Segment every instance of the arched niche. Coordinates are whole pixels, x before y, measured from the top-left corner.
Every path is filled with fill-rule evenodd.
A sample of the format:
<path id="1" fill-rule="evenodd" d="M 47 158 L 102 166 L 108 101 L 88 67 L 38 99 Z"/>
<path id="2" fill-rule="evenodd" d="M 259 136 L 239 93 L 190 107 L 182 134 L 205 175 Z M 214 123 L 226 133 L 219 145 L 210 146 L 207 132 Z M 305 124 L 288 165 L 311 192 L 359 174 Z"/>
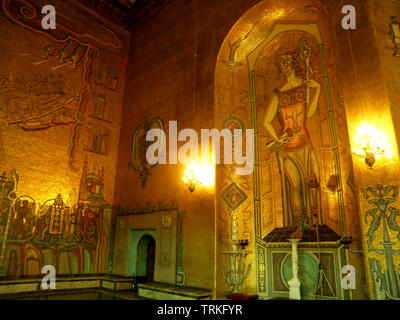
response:
<path id="1" fill-rule="evenodd" d="M 235 165 L 217 165 L 217 211 L 218 247 L 222 250 L 232 247 L 232 233 L 236 233 L 239 239 L 250 239 L 249 249 L 258 255 L 252 255 L 254 268 L 246 283 L 249 291 L 253 291 L 258 281 L 258 289 L 265 287 L 265 272 L 258 268 L 266 258 L 257 244 L 263 245 L 265 237 L 274 229 L 284 226 L 284 195 L 281 175 L 276 154 L 269 151 L 267 146 L 273 139 L 263 125 L 263 118 L 268 106 L 273 91 L 284 82 L 275 60 L 276 56 L 297 50 L 301 39 L 307 39 L 307 46 L 311 51 L 309 69 L 305 66 L 299 70 L 306 81 L 306 70 L 309 78 L 320 84 L 319 102 L 315 114 L 306 121 L 307 126 L 319 169 L 319 188 L 321 223 L 327 225 L 339 235 L 352 233 L 355 228 L 359 228 L 355 194 L 352 179 L 352 162 L 341 85 L 336 68 L 337 64 L 328 13 L 320 1 L 305 0 L 280 2 L 265 0 L 248 10 L 236 23 L 225 38 L 218 55 L 215 72 L 215 124 L 218 129 L 239 127 L 254 130 L 254 169 L 251 175 L 241 176 L 235 175 Z M 278 129 L 279 122 L 276 116 L 273 121 L 273 126 Z M 225 280 L 217 273 L 218 283 L 223 284 Z M 233 223 L 233 217 L 237 217 L 237 224 Z M 218 257 L 219 264 L 224 262 Z"/>

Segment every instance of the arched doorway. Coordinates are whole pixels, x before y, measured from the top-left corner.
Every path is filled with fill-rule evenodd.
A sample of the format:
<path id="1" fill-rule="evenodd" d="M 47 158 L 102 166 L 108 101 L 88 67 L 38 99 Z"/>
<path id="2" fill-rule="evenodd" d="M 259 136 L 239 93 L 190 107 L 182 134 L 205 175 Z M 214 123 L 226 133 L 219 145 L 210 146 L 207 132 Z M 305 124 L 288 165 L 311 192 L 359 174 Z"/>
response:
<path id="1" fill-rule="evenodd" d="M 156 253 L 155 246 L 156 245 L 155 240 L 152 236 L 148 235 L 144 235 L 138 243 L 137 250 L 137 254 L 136 277 L 136 283 L 149 283 L 154 281 L 155 251 Z"/>

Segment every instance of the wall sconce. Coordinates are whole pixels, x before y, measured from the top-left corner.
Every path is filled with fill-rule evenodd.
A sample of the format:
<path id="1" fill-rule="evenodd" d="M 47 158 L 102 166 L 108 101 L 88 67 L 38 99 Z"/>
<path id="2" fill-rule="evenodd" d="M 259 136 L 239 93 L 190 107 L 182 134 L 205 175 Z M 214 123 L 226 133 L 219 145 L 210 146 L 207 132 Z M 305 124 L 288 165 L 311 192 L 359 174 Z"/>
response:
<path id="1" fill-rule="evenodd" d="M 371 125 L 367 122 L 362 122 L 358 128 L 356 135 L 354 139 L 354 147 L 352 150 L 355 154 L 364 158 L 365 162 L 371 170 L 375 163 L 378 156 L 385 154 L 386 157 L 391 158 L 391 152 L 390 150 L 391 146 L 387 142 L 387 138 L 385 134 L 377 130 Z"/>
<path id="2" fill-rule="evenodd" d="M 189 190 L 191 193 L 195 190 L 195 186 L 200 183 L 200 182 L 197 177 L 197 175 L 194 164 L 190 163 L 192 164 L 188 164 L 186 169 L 184 172 L 183 180 L 185 184 L 186 184 L 189 186 Z"/>
<path id="3" fill-rule="evenodd" d="M 192 192 L 195 190 L 196 185 L 200 184 L 207 187 L 214 184 L 215 176 L 215 166 L 207 164 L 197 164 L 192 162 L 187 165 L 186 169 L 184 172 L 183 179 L 184 183 L 189 186 L 189 191 Z"/>

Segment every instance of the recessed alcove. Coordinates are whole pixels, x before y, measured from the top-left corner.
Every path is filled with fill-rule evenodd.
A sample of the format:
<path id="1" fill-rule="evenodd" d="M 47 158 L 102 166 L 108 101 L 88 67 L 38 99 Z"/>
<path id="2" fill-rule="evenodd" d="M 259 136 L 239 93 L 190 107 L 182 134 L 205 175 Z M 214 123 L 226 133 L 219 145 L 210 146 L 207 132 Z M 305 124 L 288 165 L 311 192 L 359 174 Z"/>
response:
<path id="1" fill-rule="evenodd" d="M 132 277 L 141 277 L 146 276 L 147 268 L 145 265 L 148 253 L 143 251 L 147 249 L 152 238 L 155 242 L 154 282 L 159 282 L 171 284 L 175 284 L 177 277 L 177 238 L 178 234 L 177 221 L 177 210 L 171 211 L 164 211 L 145 213 L 129 213 L 117 216 L 116 225 L 117 230 L 115 242 L 116 246 L 119 250 L 114 258 L 114 265 L 113 274 L 118 275 Z"/>
<path id="2" fill-rule="evenodd" d="M 153 282 L 154 278 L 155 260 L 156 236 L 156 229 L 132 229 L 130 237 L 131 239 L 128 264 L 128 271 L 132 272 L 132 276 L 136 278 L 136 283 L 140 283 Z"/>

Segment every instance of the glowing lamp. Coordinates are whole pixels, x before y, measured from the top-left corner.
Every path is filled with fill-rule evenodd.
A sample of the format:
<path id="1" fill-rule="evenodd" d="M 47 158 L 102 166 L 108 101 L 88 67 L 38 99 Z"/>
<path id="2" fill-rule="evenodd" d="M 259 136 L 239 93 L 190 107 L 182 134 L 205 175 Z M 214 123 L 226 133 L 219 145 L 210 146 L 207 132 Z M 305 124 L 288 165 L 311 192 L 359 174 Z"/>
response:
<path id="1" fill-rule="evenodd" d="M 354 148 L 351 150 L 357 155 L 364 158 L 365 162 L 371 170 L 376 161 L 380 156 L 384 155 L 388 158 L 392 159 L 391 147 L 387 140 L 386 134 L 380 131 L 375 129 L 372 125 L 367 122 L 362 122 L 357 129 L 356 135 L 354 139 Z"/>
<path id="2" fill-rule="evenodd" d="M 198 180 L 194 165 L 193 164 L 189 164 L 184 172 L 183 180 L 185 184 L 187 184 L 189 187 L 189 191 L 192 192 L 195 190 L 195 186 L 201 182 Z"/>
<path id="3" fill-rule="evenodd" d="M 183 179 L 184 183 L 189 186 L 189 191 L 192 192 L 195 190 L 196 185 L 201 184 L 205 186 L 210 186 L 214 184 L 214 176 L 215 178 L 214 170 L 214 166 L 207 164 L 197 164 L 192 162 L 187 165 L 186 169 L 184 172 Z"/>

